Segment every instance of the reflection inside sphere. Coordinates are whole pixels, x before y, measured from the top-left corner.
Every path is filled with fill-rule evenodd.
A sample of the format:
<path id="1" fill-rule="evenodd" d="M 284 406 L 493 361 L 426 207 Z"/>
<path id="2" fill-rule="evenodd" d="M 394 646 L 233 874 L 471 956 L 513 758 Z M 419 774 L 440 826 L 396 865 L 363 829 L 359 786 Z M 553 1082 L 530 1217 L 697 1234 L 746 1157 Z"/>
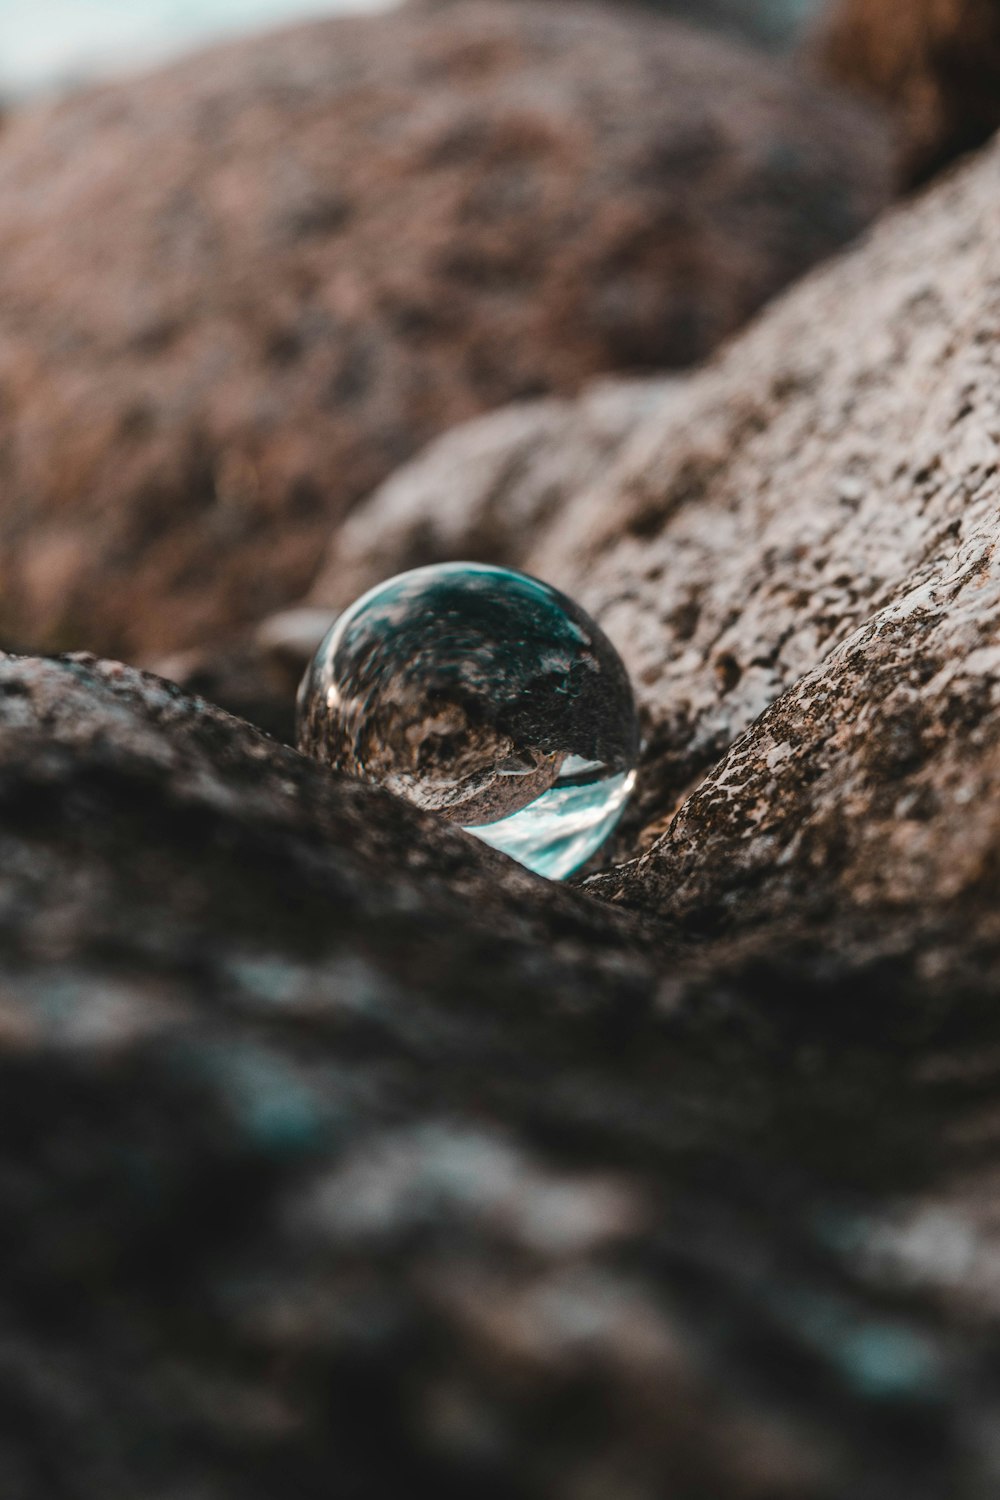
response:
<path id="1" fill-rule="evenodd" d="M 332 768 L 379 785 L 453 821 L 542 875 L 562 879 L 587 860 L 614 827 L 633 788 L 638 747 L 637 715 L 625 667 L 602 631 L 580 607 L 546 583 L 504 568 L 455 562 L 412 570 L 374 587 L 340 616 L 316 653 L 299 691 L 299 747 Z"/>

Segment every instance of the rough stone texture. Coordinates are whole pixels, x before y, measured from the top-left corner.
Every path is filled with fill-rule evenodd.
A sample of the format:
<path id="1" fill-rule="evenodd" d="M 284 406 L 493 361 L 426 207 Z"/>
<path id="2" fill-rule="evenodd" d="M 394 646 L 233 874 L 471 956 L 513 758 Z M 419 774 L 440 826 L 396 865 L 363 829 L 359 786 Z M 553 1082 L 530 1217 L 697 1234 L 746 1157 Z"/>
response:
<path id="1" fill-rule="evenodd" d="M 880 0 L 835 0 L 817 27 L 815 51 L 824 73 L 888 107 L 897 119 L 901 138 L 903 180 L 918 183 L 958 155 L 982 144 L 1000 125 L 1000 9 L 994 0 L 909 0 L 903 5 Z"/>
<path id="2" fill-rule="evenodd" d="M 482 558 L 507 567 L 519 568 L 570 500 L 611 466 L 639 421 L 662 403 L 679 382 L 667 379 L 603 382 L 587 390 L 578 400 L 554 399 L 514 405 L 455 428 L 394 474 L 337 529 L 310 597 L 311 604 L 335 611 L 344 608 L 372 584 L 415 564 Z"/>
<path id="3" fill-rule="evenodd" d="M 136 657 L 193 647 L 295 599 L 311 581 L 335 519 L 420 446 L 452 423 L 517 396 L 573 390 L 601 370 L 692 362 L 800 271 L 856 232 L 886 199 L 887 143 L 867 112 L 751 52 L 632 8 L 471 0 L 440 15 L 408 12 L 333 20 L 203 54 L 145 79 L 109 86 L 13 119 L 0 138 L 0 636 L 19 646 L 86 646 Z"/>
<path id="4" fill-rule="evenodd" d="M 900 861 L 918 867 L 915 851 L 924 837 L 943 863 L 935 879 L 958 878 L 950 847 L 949 756 L 971 756 L 975 730 L 989 736 L 995 624 L 989 587 L 1000 481 L 1000 392 L 997 332 L 1000 307 L 1000 151 L 994 146 L 969 169 L 876 231 L 870 244 L 793 293 L 722 359 L 637 430 L 616 473 L 566 514 L 566 528 L 552 528 L 528 565 L 581 599 L 603 623 L 630 665 L 648 721 L 642 841 L 656 837 L 690 787 L 716 766 L 702 788 L 705 839 L 716 815 L 731 833 L 744 815 L 761 823 L 762 841 L 743 837 L 741 854 L 709 861 L 705 908 L 717 906 L 728 871 L 738 886 L 743 852 L 780 870 L 786 838 L 807 840 L 812 796 L 840 821 L 836 849 L 815 854 L 825 882 L 861 896 L 861 867 L 874 850 L 901 838 Z M 872 758 L 871 806 L 852 792 L 852 738 L 865 724 Z M 657 868 L 676 872 L 678 825 L 648 857 Z M 953 721 L 945 702 L 963 673 L 971 674 L 962 715 Z M 793 696 L 743 740 L 744 731 L 789 689 Z M 640 902 L 657 886 L 646 864 L 634 887 Z M 783 737 L 780 726 L 786 705 L 800 727 Z M 971 839 L 983 816 L 974 796 L 967 833 Z M 933 805 L 921 794 L 925 777 L 941 790 Z"/>
<path id="5" fill-rule="evenodd" d="M 0 662 L 0 1377 L 8 1419 L 0 1428 L 4 1500 L 277 1500 L 286 1496 L 395 1500 L 404 1492 L 468 1500 L 994 1500 L 1000 1483 L 999 1081 L 1000 1077 L 1000 147 L 993 148 L 785 299 L 708 370 L 660 395 L 587 488 L 556 503 L 527 562 L 598 613 L 631 664 L 648 728 L 641 795 L 617 865 L 574 889 L 549 886 L 387 794 L 340 780 L 165 682 L 90 659 Z"/>
<path id="6" fill-rule="evenodd" d="M 996 335 L 1000 316 L 1000 149 L 993 147 L 964 172 L 885 223 L 868 244 L 792 292 L 704 373 L 649 391 L 651 412 L 636 390 L 631 431 L 620 430 L 590 486 L 553 486 L 539 531 L 515 561 L 577 597 L 603 624 L 631 667 L 648 735 L 639 801 L 620 850 L 653 845 L 693 787 L 698 797 L 636 871 L 619 870 L 612 882 L 623 899 L 661 909 L 686 860 L 702 873 L 705 828 L 721 830 L 720 856 L 704 889 L 706 917 L 722 901 L 727 870 L 738 890 L 776 878 L 775 851 L 806 834 L 799 772 L 811 785 L 830 760 L 816 793 L 845 825 L 829 876 L 851 890 L 884 840 L 925 838 L 953 875 L 947 797 L 931 808 L 920 788 L 946 782 L 949 753 L 969 754 L 970 718 L 957 748 L 946 705 L 955 672 L 971 672 L 981 715 L 991 713 L 991 574 L 1000 436 Z M 521 443 L 517 413 L 453 435 L 355 514 L 350 533 L 368 544 L 343 553 L 344 581 L 352 589 L 377 567 L 382 526 L 390 565 L 416 565 L 439 544 L 438 513 L 457 517 L 448 547 L 488 558 L 478 519 L 515 513 Z M 898 798 L 846 816 L 838 797 L 851 797 L 848 738 L 855 734 L 898 767 Z M 532 473 L 569 473 L 560 431 L 531 456 Z M 767 837 L 750 839 L 733 803 L 733 785 L 746 786 L 746 816 L 761 820 Z M 488 454 L 491 474 L 511 473 L 507 489 L 478 481 L 473 449 Z M 748 728 L 789 690 L 789 714 L 803 723 L 792 735 L 783 700 L 745 739 Z M 335 553 L 324 577 L 324 597 L 339 604 Z M 461 485 L 450 480 L 450 454 L 470 453 Z M 581 403 L 576 416 L 586 431 L 596 409 Z M 507 472 L 500 437 L 510 422 Z M 976 604 L 966 632 L 966 598 Z"/>
<path id="7" fill-rule="evenodd" d="M 703 1500 L 988 1500 L 996 1486 L 997 1225 L 987 1206 L 996 1157 L 990 1103 L 1000 1026 L 989 988 L 996 948 L 967 970 L 873 962 L 845 919 L 810 945 L 792 923 L 712 944 L 696 931 L 640 929 L 630 914 L 528 876 L 472 840 L 380 792 L 339 780 L 166 683 L 109 662 L 0 660 L 0 1075 L 4 1427 L 0 1463 L 8 1500 L 317 1496 L 396 1500 L 400 1492 L 580 1500 Z"/>

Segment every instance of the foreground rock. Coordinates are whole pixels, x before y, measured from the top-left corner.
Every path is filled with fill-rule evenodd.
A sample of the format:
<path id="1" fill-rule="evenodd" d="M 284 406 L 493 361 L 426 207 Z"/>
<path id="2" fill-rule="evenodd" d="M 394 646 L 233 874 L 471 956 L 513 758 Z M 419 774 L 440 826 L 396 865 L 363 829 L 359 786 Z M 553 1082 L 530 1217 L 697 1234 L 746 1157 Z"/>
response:
<path id="1" fill-rule="evenodd" d="M 1000 126 L 1000 10 L 993 0 L 909 0 L 906 5 L 885 4 L 883 0 L 834 0 L 818 29 L 816 53 L 826 75 L 888 107 L 896 119 L 901 139 L 903 177 L 911 183 L 924 180 L 958 155 L 983 144 Z"/>
<path id="2" fill-rule="evenodd" d="M 996 1227 L 983 1208 L 996 1154 L 982 1109 L 1000 1029 L 984 969 L 870 964 L 843 913 L 829 913 L 825 947 L 794 942 L 794 925 L 727 944 L 639 930 L 626 913 L 529 877 L 466 837 L 376 791 L 342 782 L 169 685 L 106 662 L 0 661 L 0 1078 L 4 1371 L 18 1409 L 1 1442 L 6 1495 L 267 1500 L 291 1493 L 396 1498 L 404 1486 L 442 1495 L 656 1497 L 815 1500 L 991 1496 L 995 1477 Z"/>
<path id="3" fill-rule="evenodd" d="M 456 421 L 519 396 L 571 391 L 602 370 L 692 362 L 803 269 L 857 232 L 886 199 L 887 145 L 868 115 L 751 53 L 630 7 L 472 0 L 439 15 L 417 11 L 334 20 L 210 52 L 139 81 L 117 84 L 14 119 L 0 138 L 0 437 L 5 500 L 0 517 L 0 639 L 20 644 L 90 646 L 138 657 L 199 646 L 298 597 L 311 581 L 335 520 L 424 442 Z"/>

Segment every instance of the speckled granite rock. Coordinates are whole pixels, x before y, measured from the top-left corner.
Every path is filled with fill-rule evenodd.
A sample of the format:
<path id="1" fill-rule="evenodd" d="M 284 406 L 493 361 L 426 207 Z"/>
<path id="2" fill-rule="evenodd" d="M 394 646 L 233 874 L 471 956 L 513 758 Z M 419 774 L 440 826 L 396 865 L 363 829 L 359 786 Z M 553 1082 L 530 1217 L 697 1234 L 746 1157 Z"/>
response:
<path id="1" fill-rule="evenodd" d="M 518 396 L 572 391 L 603 370 L 692 362 L 798 273 L 858 231 L 886 199 L 887 143 L 867 112 L 749 51 L 630 7 L 472 0 L 438 16 L 414 11 L 331 20 L 209 52 L 139 80 L 112 85 L 11 119 L 0 145 L 0 640 L 25 646 L 90 647 L 138 658 L 195 647 L 299 597 L 313 577 L 334 521 L 394 468 L 448 425 Z"/>
<path id="2" fill-rule="evenodd" d="M 0 1456 L 7 1498 L 275 1500 L 288 1494 L 396 1500 L 402 1488 L 444 1496 L 636 1500 L 771 1500 L 988 1500 L 996 1477 L 996 1227 L 986 1207 L 996 1153 L 987 1108 L 1000 1032 L 985 950 L 964 969 L 869 960 L 866 939 L 841 912 L 807 942 L 793 919 L 729 942 L 638 927 L 628 913 L 528 876 L 463 835 L 372 789 L 337 780 L 205 704 L 111 662 L 0 659 L 0 1308 L 6 1409 Z"/>
<path id="3" fill-rule="evenodd" d="M 315 606 L 339 610 L 378 581 L 411 565 L 476 557 L 519 568 L 573 498 L 613 465 L 627 439 L 646 415 L 659 409 L 679 382 L 666 379 L 598 383 L 576 401 L 552 399 L 515 405 L 455 428 L 390 477 L 336 532 L 310 597 Z"/>
<path id="4" fill-rule="evenodd" d="M 762 819 L 761 855 L 774 874 L 785 856 L 783 839 L 808 839 L 814 796 L 831 819 L 819 841 L 815 889 L 860 895 L 859 865 L 900 838 L 899 868 L 912 864 L 922 839 L 939 851 L 941 895 L 959 868 L 944 851 L 959 824 L 974 844 L 986 816 L 977 792 L 958 821 L 946 795 L 932 805 L 921 792 L 927 778 L 944 790 L 952 753 L 972 761 L 974 727 L 989 740 L 993 673 L 988 650 L 997 630 L 989 586 L 1000 484 L 1000 404 L 996 287 L 1000 264 L 1000 150 L 994 145 L 967 170 L 887 221 L 868 244 L 793 293 L 720 361 L 635 432 L 618 470 L 550 530 L 529 565 L 581 597 L 617 641 L 639 686 L 648 726 L 642 843 L 659 837 L 682 798 L 714 767 L 697 796 L 704 800 L 718 777 L 717 809 L 731 832 L 745 815 Z M 854 798 L 849 740 L 864 724 L 872 755 L 871 806 Z M 968 672 L 971 681 L 952 735 L 946 679 Z M 648 858 L 675 872 L 682 820 Z M 745 886 L 733 851 L 709 868 Z M 635 889 L 641 903 L 655 887 L 648 864 Z M 785 738 L 777 727 L 787 707 L 800 726 Z M 705 800 L 703 844 L 715 823 Z"/>
<path id="5" fill-rule="evenodd" d="M 989 744 L 996 664 L 990 654 L 997 629 L 990 590 L 1000 451 L 995 283 L 1000 269 L 1000 150 L 994 146 L 964 173 L 898 213 L 867 244 L 793 291 L 704 374 L 650 392 L 651 411 L 634 392 L 635 413 L 587 484 L 553 485 L 537 535 L 515 560 L 579 598 L 607 628 L 632 670 L 648 732 L 639 800 L 618 852 L 646 852 L 599 883 L 604 893 L 655 911 L 714 924 L 753 898 L 780 907 L 784 875 L 798 891 L 800 846 L 811 840 L 815 900 L 909 904 L 918 883 L 939 894 L 977 890 L 989 907 L 978 850 L 993 846 L 987 761 L 973 776 L 974 732 Z M 438 544 L 437 513 L 456 517 L 449 547 L 476 555 L 479 517 L 515 514 L 522 419 L 511 413 L 508 445 L 501 417 L 454 435 L 355 515 L 349 535 L 366 536 L 366 548 L 344 552 L 344 583 L 359 584 L 358 561 L 375 570 L 382 536 L 391 566 L 418 564 Z M 509 485 L 480 483 L 472 463 L 450 482 L 450 456 L 478 446 Z M 554 473 L 567 462 L 560 430 L 531 451 L 531 473 Z M 929 789 L 951 784 L 953 755 L 967 758 L 961 805 Z M 323 585 L 330 603 L 338 604 L 335 553 Z M 584 403 L 575 416 L 589 430 L 597 426 Z"/>
<path id="6" fill-rule="evenodd" d="M 1000 125 L 1000 9 L 994 0 L 909 0 L 903 5 L 879 0 L 833 0 L 817 26 L 815 52 L 825 75 L 889 107 L 899 125 L 904 180 L 918 183 L 960 154 L 981 145 Z"/>

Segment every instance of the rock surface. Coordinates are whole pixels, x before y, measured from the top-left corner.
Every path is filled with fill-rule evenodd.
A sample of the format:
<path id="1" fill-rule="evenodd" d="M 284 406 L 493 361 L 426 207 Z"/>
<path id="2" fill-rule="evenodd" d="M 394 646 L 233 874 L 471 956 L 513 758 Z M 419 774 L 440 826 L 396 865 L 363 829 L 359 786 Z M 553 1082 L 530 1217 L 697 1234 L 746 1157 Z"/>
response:
<path id="1" fill-rule="evenodd" d="M 403 1487 L 444 1496 L 659 1498 L 667 1475 L 677 1500 L 986 1499 L 996 1491 L 997 1227 L 986 1206 L 996 1157 L 989 1106 L 1000 1028 L 980 970 L 874 961 L 841 912 L 818 944 L 799 940 L 795 919 L 727 942 L 679 927 L 641 928 L 628 913 L 526 875 L 474 841 L 380 792 L 336 779 L 206 704 L 112 662 L 0 660 L 0 1046 L 3 1368 L 10 1411 L 0 1455 L 9 1500 L 323 1495 L 394 1500 Z"/>
<path id="2" fill-rule="evenodd" d="M 631 665 L 647 724 L 642 792 L 614 866 L 574 889 L 545 885 L 455 830 L 381 792 L 339 779 L 166 682 L 93 658 L 0 661 L 0 1368 L 9 1417 L 0 1432 L 4 1500 L 276 1500 L 287 1495 L 386 1500 L 411 1492 L 468 1500 L 994 1500 L 1000 1473 L 1000 1222 L 996 1210 L 1000 1065 L 1000 148 L 996 146 L 784 299 L 705 372 L 652 394 L 597 454 L 587 488 L 558 447 L 599 422 L 600 401 L 511 415 L 510 452 L 525 453 L 538 535 L 518 557 L 595 609 Z M 471 484 L 463 514 L 514 545 L 502 485 Z M 401 556 L 420 541 L 416 500 L 394 507 L 372 502 Z M 440 512 L 432 474 L 447 443 L 406 481 Z M 477 429 L 497 474 L 516 476 L 495 448 L 503 419 Z"/>
<path id="3" fill-rule="evenodd" d="M 663 379 L 601 382 L 575 400 L 553 398 L 510 406 L 453 429 L 392 475 L 335 533 L 310 597 L 316 607 L 339 611 L 378 581 L 413 565 L 478 558 L 519 569 L 575 495 L 587 489 L 612 465 L 639 422 L 650 412 L 658 411 L 679 381 Z"/>
<path id="4" fill-rule="evenodd" d="M 597 615 L 626 657 L 647 713 L 648 736 L 643 840 L 655 838 L 688 790 L 715 766 L 702 788 L 703 846 L 716 822 L 735 834 L 745 810 L 741 851 L 756 849 L 775 876 L 796 838 L 807 840 L 813 798 L 839 820 L 835 854 L 818 852 L 815 890 L 863 897 L 873 852 L 900 838 L 899 861 L 918 880 L 956 878 L 949 756 L 965 757 L 969 776 L 977 735 L 989 736 L 996 622 L 990 588 L 1000 481 L 1000 390 L 997 330 L 1000 227 L 1000 151 L 994 146 L 969 169 L 875 231 L 871 243 L 791 294 L 722 360 L 636 430 L 618 471 L 566 514 L 565 529 L 551 529 L 528 565 L 577 596 Z M 871 754 L 871 806 L 851 780 L 865 775 L 851 760 L 862 729 Z M 712 880 L 745 884 L 733 849 L 706 865 Z M 647 859 L 676 873 L 679 824 Z M 966 835 L 985 828 L 975 781 L 969 781 Z M 634 888 L 641 903 L 657 885 L 647 863 Z M 946 706 L 955 691 L 965 700 L 965 717 Z M 722 884 L 704 893 L 708 908 L 722 900 Z M 786 707 L 800 727 L 782 735 Z M 940 788 L 933 804 L 921 791 L 929 780 Z"/>
<path id="5" fill-rule="evenodd" d="M 518 396 L 571 391 L 606 369 L 684 364 L 698 358 L 801 270 L 857 232 L 886 199 L 887 143 L 866 112 L 754 54 L 637 9 L 470 0 L 441 14 L 412 11 L 328 21 L 206 53 L 144 79 L 112 85 L 12 119 L 0 142 L 0 639 L 21 646 L 91 647 L 135 657 L 193 648 L 297 598 L 311 581 L 335 520 L 401 462 L 450 424 Z"/>
<path id="6" fill-rule="evenodd" d="M 658 1500 L 667 1481 L 678 1500 L 988 1500 L 996 1493 L 1000 1304 L 996 1172 L 1000 650 L 996 254 L 1000 154 L 996 150 L 785 301 L 719 362 L 641 421 L 613 469 L 564 513 L 576 542 L 553 529 L 540 547 L 602 612 L 632 661 L 648 715 L 645 854 L 574 891 L 548 885 L 389 795 L 337 779 L 167 683 L 91 659 L 0 662 L 0 1044 L 3 1371 L 16 1418 L 3 1433 L 0 1463 L 11 1500 L 323 1495 L 395 1500 L 403 1486 L 446 1496 Z M 662 835 L 656 830 L 690 777 L 699 783 Z"/>
<path id="7" fill-rule="evenodd" d="M 904 5 L 887 4 L 884 0 L 835 0 L 817 27 L 816 54 L 826 75 L 887 106 L 897 119 L 902 143 L 903 180 L 920 182 L 961 153 L 981 145 L 1000 125 L 1000 10 L 994 0 L 910 0 Z"/>
<path id="8" fill-rule="evenodd" d="M 948 732 L 954 673 L 978 683 L 978 712 L 990 719 L 994 622 L 990 590 L 1000 458 L 996 283 L 1000 273 L 1000 149 L 994 147 L 963 173 L 885 223 L 867 244 L 792 292 L 704 373 L 649 390 L 650 410 L 637 387 L 590 486 L 572 480 L 562 433 L 603 430 L 587 401 L 531 454 L 531 472 L 568 476 L 548 490 L 542 524 L 515 561 L 577 597 L 603 623 L 631 669 L 646 722 L 647 742 L 638 813 L 621 846 L 648 849 L 640 865 L 623 867 L 602 889 L 658 910 L 678 899 L 683 868 L 712 873 L 703 890 L 706 917 L 779 876 L 785 857 L 796 880 L 795 840 L 805 837 L 809 786 L 842 823 L 837 859 L 825 872 L 844 892 L 869 892 L 872 851 L 891 839 L 911 840 L 912 879 L 946 880 L 916 858 L 919 846 L 957 877 L 948 826 L 991 840 L 971 784 L 968 830 L 944 796 L 932 808 L 922 788 L 948 780 L 948 755 L 973 753 Z M 346 590 L 371 580 L 383 545 L 392 567 L 416 565 L 440 543 L 439 513 L 452 516 L 451 552 L 483 553 L 481 518 L 516 514 L 525 414 L 510 413 L 452 435 L 357 511 L 323 578 L 323 599 L 339 605 L 338 556 Z M 860 747 L 886 736 L 886 768 L 897 759 L 897 800 L 867 804 L 852 783 L 852 734 Z M 707 829 L 736 841 L 705 865 Z M 468 454 L 460 482 L 450 473 L 455 452 Z M 699 792 L 668 832 L 670 818 L 695 786 Z M 736 813 L 734 785 L 743 788 L 748 824 Z M 507 486 L 479 480 L 485 474 L 511 475 Z M 965 871 L 974 882 L 974 839 Z"/>

